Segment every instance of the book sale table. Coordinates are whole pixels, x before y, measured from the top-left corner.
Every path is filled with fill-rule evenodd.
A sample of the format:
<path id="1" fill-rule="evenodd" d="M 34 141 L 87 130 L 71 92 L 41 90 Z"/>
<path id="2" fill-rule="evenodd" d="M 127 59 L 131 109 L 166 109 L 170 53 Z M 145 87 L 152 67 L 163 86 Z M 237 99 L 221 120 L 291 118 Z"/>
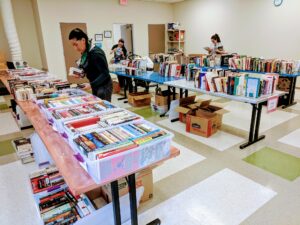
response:
<path id="1" fill-rule="evenodd" d="M 240 148 L 243 149 L 265 138 L 265 135 L 259 135 L 260 122 L 261 120 L 262 107 L 271 97 L 278 96 L 284 96 L 287 92 L 277 91 L 272 95 L 262 96 L 258 98 L 250 98 L 241 96 L 229 95 L 224 93 L 214 92 L 205 91 L 195 87 L 193 81 L 188 81 L 182 77 L 178 78 L 171 77 L 167 77 L 163 76 L 156 72 L 148 72 L 144 74 L 136 76 L 129 75 L 124 72 L 112 72 L 117 75 L 121 76 L 134 78 L 168 86 L 169 93 L 173 93 L 173 98 L 175 100 L 176 88 L 179 88 L 180 92 L 180 98 L 182 98 L 184 93 L 186 98 L 188 95 L 188 91 L 210 95 L 218 97 L 226 98 L 235 101 L 242 102 L 251 104 L 252 108 L 252 113 L 250 126 L 249 131 L 249 135 L 247 143 L 241 145 Z M 288 95 L 290 99 L 289 102 L 293 102 L 293 98 L 295 89 L 292 86 Z M 170 109 L 171 96 L 169 94 L 168 99 L 168 109 Z M 296 80 L 298 75 L 285 75 Z M 176 122 L 176 119 L 171 121 Z"/>
<path id="2" fill-rule="evenodd" d="M 61 174 L 64 178 L 71 191 L 76 195 L 82 194 L 95 189 L 108 183 L 112 184 L 111 185 L 113 212 L 115 225 L 121 225 L 120 201 L 119 200 L 118 179 L 125 177 L 127 178 L 129 189 L 129 195 L 131 215 L 131 225 L 138 225 L 137 203 L 136 196 L 136 182 L 135 174 L 141 170 L 148 168 L 152 168 L 160 164 L 164 161 L 177 156 L 181 153 L 179 150 L 171 146 L 169 157 L 153 162 L 149 163 L 142 168 L 120 174 L 116 179 L 110 180 L 106 180 L 103 182 L 95 182 L 92 178 L 80 164 L 80 163 L 76 157 L 74 151 L 68 143 L 64 139 L 59 132 L 55 131 L 49 122 L 45 115 L 37 104 L 31 101 L 16 101 L 19 106 L 23 111 L 34 127 L 36 132 L 40 137 L 47 149 Z M 8 83 L 9 76 L 0 76 L 1 80 L 6 86 L 10 91 Z M 150 223 L 151 225 L 160 224 L 159 218 Z"/>
<path id="3" fill-rule="evenodd" d="M 124 72 L 117 71 L 115 72 L 110 72 L 117 75 L 118 76 L 120 76 L 128 78 L 132 78 L 138 80 L 144 81 L 149 83 L 153 83 L 162 85 L 166 83 L 165 82 L 183 79 L 182 77 L 174 78 L 176 77 L 167 77 L 163 76 L 157 72 L 150 71 L 146 72 L 144 72 L 140 75 L 129 75 Z M 127 95 L 128 85 L 125 78 L 124 91 L 124 98 L 120 98 L 119 100 L 123 100 L 127 98 Z"/>
<path id="4" fill-rule="evenodd" d="M 258 98 L 251 98 L 240 96 L 230 95 L 223 93 L 215 92 L 211 92 L 199 89 L 194 87 L 194 82 L 192 81 L 188 81 L 184 79 L 180 80 L 167 82 L 164 84 L 167 85 L 170 89 L 170 87 L 183 89 L 199 93 L 225 98 L 235 101 L 247 103 L 251 104 L 252 108 L 252 113 L 250 126 L 248 142 L 244 144 L 241 145 L 240 148 L 243 149 L 265 138 L 265 136 L 263 135 L 259 136 L 259 131 L 261 118 L 262 108 L 263 104 L 267 102 L 271 97 L 277 96 L 281 96 L 285 94 L 285 92 L 277 91 L 273 94 L 272 95 L 262 96 Z"/>

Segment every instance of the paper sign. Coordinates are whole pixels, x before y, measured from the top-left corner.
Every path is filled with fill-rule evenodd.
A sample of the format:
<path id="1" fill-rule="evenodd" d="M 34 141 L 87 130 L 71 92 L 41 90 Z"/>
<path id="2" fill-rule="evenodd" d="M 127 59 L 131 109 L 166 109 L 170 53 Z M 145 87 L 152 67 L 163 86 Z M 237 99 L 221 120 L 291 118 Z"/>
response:
<path id="1" fill-rule="evenodd" d="M 278 96 L 274 96 L 269 98 L 268 97 L 267 108 L 267 113 L 270 113 L 276 111 L 278 104 L 279 97 Z"/>

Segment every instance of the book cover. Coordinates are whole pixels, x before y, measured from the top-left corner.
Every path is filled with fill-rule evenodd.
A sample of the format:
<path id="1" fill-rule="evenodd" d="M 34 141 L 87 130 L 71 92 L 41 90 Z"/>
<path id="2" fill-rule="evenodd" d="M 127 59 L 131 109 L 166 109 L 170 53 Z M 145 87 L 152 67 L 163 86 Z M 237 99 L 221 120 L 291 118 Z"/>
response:
<path id="1" fill-rule="evenodd" d="M 247 78 L 246 87 L 246 97 L 255 98 L 257 98 L 259 96 L 260 84 L 260 80 L 259 78 L 249 77 Z"/>

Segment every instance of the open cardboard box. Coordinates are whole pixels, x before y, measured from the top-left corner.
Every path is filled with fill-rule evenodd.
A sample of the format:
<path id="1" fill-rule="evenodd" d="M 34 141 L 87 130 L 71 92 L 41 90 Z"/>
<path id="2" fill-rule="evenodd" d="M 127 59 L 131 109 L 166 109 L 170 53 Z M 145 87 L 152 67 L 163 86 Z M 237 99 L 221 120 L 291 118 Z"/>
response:
<path id="1" fill-rule="evenodd" d="M 153 178 L 152 169 L 146 169 L 141 171 L 136 174 L 136 187 L 138 188 L 142 186 L 144 187 L 144 192 L 141 198 L 141 202 L 145 202 L 153 197 Z M 122 196 L 126 195 L 129 191 L 127 182 L 125 178 L 123 178 L 119 180 L 118 179 L 119 195 Z M 111 202 L 112 200 L 111 188 L 110 184 L 107 184 L 102 187 L 103 194 L 104 198 L 107 202 Z"/>
<path id="2" fill-rule="evenodd" d="M 210 104 L 211 100 L 199 100 L 195 101 L 196 96 L 188 96 L 190 97 L 182 98 L 179 101 L 179 105 L 176 109 L 176 110 L 179 114 L 179 121 L 183 123 L 186 123 L 186 119 L 187 115 L 195 114 L 195 112 L 198 108 L 206 106 Z"/>
<path id="3" fill-rule="evenodd" d="M 135 93 L 129 93 L 128 96 L 128 103 L 135 107 L 147 106 L 150 105 L 151 101 L 151 94 L 150 94 L 146 92 L 137 92 Z"/>
<path id="4" fill-rule="evenodd" d="M 164 106 L 168 105 L 168 95 L 170 94 L 171 96 L 170 97 L 171 101 L 174 100 L 179 98 L 179 94 L 177 92 L 175 95 L 175 99 L 174 99 L 173 94 L 174 93 L 168 93 L 170 92 L 167 90 L 166 90 L 162 91 L 162 92 L 158 94 L 159 93 L 156 93 L 155 98 L 155 105 L 160 106 Z"/>
<path id="5" fill-rule="evenodd" d="M 205 101 L 205 104 L 203 104 L 198 108 L 193 113 L 186 116 L 186 131 L 197 135 L 205 137 L 209 137 L 215 133 L 216 133 L 218 129 L 222 126 L 222 119 L 224 114 L 228 112 L 228 111 L 220 107 L 208 104 Z"/>

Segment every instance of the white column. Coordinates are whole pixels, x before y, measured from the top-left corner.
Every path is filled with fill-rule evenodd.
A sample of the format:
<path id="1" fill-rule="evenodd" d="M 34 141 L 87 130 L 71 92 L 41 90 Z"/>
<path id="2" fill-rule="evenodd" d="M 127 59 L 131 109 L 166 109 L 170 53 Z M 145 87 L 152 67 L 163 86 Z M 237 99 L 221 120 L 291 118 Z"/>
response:
<path id="1" fill-rule="evenodd" d="M 8 42 L 11 55 L 12 59 L 12 61 L 21 61 L 23 60 L 22 56 L 22 52 L 17 32 L 12 7 L 11 0 L 0 0 L 0 6 L 4 29 Z"/>

